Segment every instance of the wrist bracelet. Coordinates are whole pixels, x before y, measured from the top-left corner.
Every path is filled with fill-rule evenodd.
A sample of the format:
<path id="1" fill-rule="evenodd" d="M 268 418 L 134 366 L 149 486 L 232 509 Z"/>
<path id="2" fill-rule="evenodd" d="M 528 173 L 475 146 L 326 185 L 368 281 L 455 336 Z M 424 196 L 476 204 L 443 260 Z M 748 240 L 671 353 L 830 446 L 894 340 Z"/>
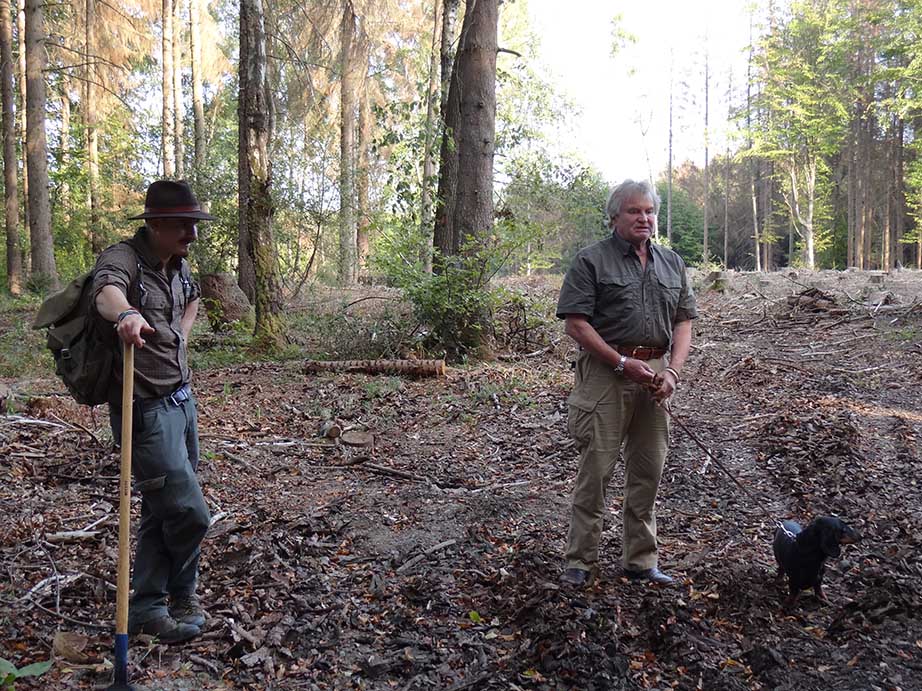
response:
<path id="1" fill-rule="evenodd" d="M 666 367 L 665 366 L 664 371 L 670 372 L 675 378 L 677 384 L 679 383 L 680 379 L 679 373 L 673 368 L 671 367 Z"/>
<path id="2" fill-rule="evenodd" d="M 135 309 L 130 309 L 122 312 L 117 316 L 116 325 L 120 324 L 123 319 L 132 314 L 136 314 L 140 315 L 139 311 Z"/>

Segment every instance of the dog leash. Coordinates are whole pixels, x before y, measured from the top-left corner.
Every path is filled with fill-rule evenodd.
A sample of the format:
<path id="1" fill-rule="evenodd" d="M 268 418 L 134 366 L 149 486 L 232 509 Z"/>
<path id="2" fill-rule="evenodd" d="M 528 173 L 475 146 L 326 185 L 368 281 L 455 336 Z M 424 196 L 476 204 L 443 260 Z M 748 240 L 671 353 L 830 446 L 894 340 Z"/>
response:
<path id="1" fill-rule="evenodd" d="M 772 524 L 779 528 L 790 538 L 794 538 L 796 536 L 785 527 L 781 521 L 773 517 L 771 513 L 759 499 L 752 494 L 729 470 L 684 423 L 676 414 L 672 412 L 668 405 L 665 401 L 659 404 L 662 409 L 665 410 L 670 419 L 678 425 L 707 455 L 711 461 L 735 483 L 762 511 Z"/>

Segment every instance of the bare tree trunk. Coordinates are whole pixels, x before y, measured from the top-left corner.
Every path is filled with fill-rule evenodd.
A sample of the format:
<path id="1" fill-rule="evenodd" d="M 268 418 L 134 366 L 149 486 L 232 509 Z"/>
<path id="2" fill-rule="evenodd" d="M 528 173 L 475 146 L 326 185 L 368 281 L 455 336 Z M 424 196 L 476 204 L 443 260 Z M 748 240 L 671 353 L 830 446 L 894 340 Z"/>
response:
<path id="1" fill-rule="evenodd" d="M 23 282 L 19 236 L 19 208 L 17 180 L 16 127 L 14 108 L 14 99 L 12 57 L 12 36 L 10 0 L 0 0 L 0 82 L 0 101 L 2 105 L 3 157 L 5 204 L 5 226 L 7 257 L 7 288 L 13 296 L 21 295 Z"/>
<path id="2" fill-rule="evenodd" d="M 271 111 L 267 69 L 267 46 L 263 0 L 240 0 L 240 31 L 242 48 L 240 70 L 246 73 L 245 83 L 248 93 L 239 100 L 247 105 L 244 117 L 245 128 L 240 135 L 244 141 L 250 177 L 249 196 L 246 212 L 248 229 L 252 243 L 256 283 L 254 340 L 259 350 L 275 351 L 284 344 L 285 336 L 281 313 L 282 305 L 277 255 L 272 226 L 273 204 L 271 194 L 272 173 L 270 157 L 271 127 Z"/>
<path id="3" fill-rule="evenodd" d="M 248 225 L 248 209 L 250 204 L 251 182 L 246 134 L 247 126 L 248 101 L 251 89 L 248 80 L 248 69 L 238 69 L 238 86 L 239 90 L 238 103 L 238 249 L 237 256 L 238 284 L 251 303 L 255 305 L 256 295 L 256 279 L 252 238 Z M 248 33 L 245 29 L 243 15 L 240 18 L 239 55 L 238 65 L 246 65 L 250 51 Z M 241 13 L 244 6 L 241 0 Z"/>
<path id="4" fill-rule="evenodd" d="M 26 143 L 28 160 L 30 223 L 33 277 L 53 288 L 57 288 L 58 280 L 51 227 L 51 216 L 47 168 L 47 143 L 45 125 L 46 88 L 43 74 L 46 62 L 43 8 L 42 0 L 26 0 L 25 25 L 27 100 L 27 120 Z"/>
<path id="5" fill-rule="evenodd" d="M 871 197 L 872 187 L 871 171 L 875 166 L 873 140 L 874 121 L 872 115 L 867 118 L 865 133 L 865 156 L 863 168 L 865 181 L 864 186 L 864 258 L 864 269 L 872 269 L 874 260 L 872 249 L 872 241 L 873 209 Z"/>
<path id="6" fill-rule="evenodd" d="M 20 95 L 19 104 L 20 111 L 19 124 L 19 139 L 22 143 L 21 151 L 22 167 L 23 229 L 31 229 L 31 224 L 29 207 L 28 166 L 28 153 L 25 145 L 27 128 L 26 117 L 27 110 L 26 105 L 26 60 L 25 37 L 25 0 L 19 0 L 17 22 L 19 49 L 19 91 Z M 21 242 L 21 260 L 24 280 L 31 274 L 31 252 L 27 250 L 26 243 Z"/>
<path id="7" fill-rule="evenodd" d="M 856 266 L 856 202 L 857 197 L 856 172 L 856 131 L 855 116 L 849 125 L 847 151 L 847 221 L 847 259 L 845 264 L 849 267 Z"/>
<path id="8" fill-rule="evenodd" d="M 68 168 L 70 155 L 69 146 L 69 141 L 71 125 L 72 105 L 69 93 L 69 75 L 61 75 L 59 92 L 60 100 L 60 118 L 59 147 L 56 164 L 58 169 L 64 169 Z M 66 176 L 61 179 L 57 191 L 55 200 L 56 206 L 63 207 L 64 213 L 70 214 L 70 185 Z"/>
<path id="9" fill-rule="evenodd" d="M 894 248 L 895 262 L 903 263 L 904 256 L 902 240 L 905 230 L 905 197 L 903 187 L 903 156 L 904 122 L 902 118 L 898 118 L 896 134 L 894 140 L 894 150 L 892 159 L 894 167 L 893 175 L 895 183 L 894 195 L 895 201 Z"/>
<path id="10" fill-rule="evenodd" d="M 440 78 L 441 84 L 440 107 L 440 114 L 444 123 L 446 116 L 446 111 L 448 107 L 448 99 L 453 67 L 454 53 L 452 46 L 455 36 L 458 11 L 460 0 L 443 0 L 442 27 L 440 42 Z"/>
<path id="11" fill-rule="evenodd" d="M 95 10 L 96 0 L 86 0 L 85 7 L 86 13 L 85 40 L 87 67 L 87 78 L 84 85 L 84 115 L 85 119 L 88 184 L 87 201 L 90 214 L 89 231 L 92 251 L 95 256 L 103 251 L 105 243 L 100 231 L 98 190 L 99 192 L 99 168 L 97 114 L 94 82 L 98 81 L 97 72 L 95 68 L 98 48 L 96 38 L 96 14 Z"/>
<path id="12" fill-rule="evenodd" d="M 364 274 L 369 250 L 369 228 L 370 224 L 369 203 L 369 155 L 371 146 L 372 124 L 369 84 L 370 80 L 368 58 L 368 37 L 363 33 L 362 63 L 364 75 L 360 98 L 358 120 L 358 140 L 356 172 L 357 176 L 357 230 L 356 237 L 357 259 L 357 274 Z"/>
<path id="13" fill-rule="evenodd" d="M 190 32 L 191 54 L 192 89 L 194 125 L 194 163 L 195 167 L 193 178 L 197 182 L 204 171 L 206 153 L 205 148 L 205 130 L 201 43 L 201 0 L 190 0 Z"/>
<path id="14" fill-rule="evenodd" d="M 338 276 L 341 285 L 350 285 L 356 281 L 356 227 L 354 198 L 355 190 L 354 167 L 354 140 L 356 120 L 355 107 L 355 71 L 353 49 L 356 17 L 351 0 L 344 0 L 341 27 L 341 52 L 340 56 L 341 80 L 340 159 L 340 255 Z"/>
<path id="15" fill-rule="evenodd" d="M 730 194 L 730 170 L 731 166 L 729 134 L 726 142 L 725 179 L 724 229 L 723 264 L 724 270 L 729 268 L 728 260 L 729 246 L 729 216 Z M 732 122 L 732 73 L 731 71 L 728 83 L 728 91 L 727 132 L 729 133 Z"/>
<path id="16" fill-rule="evenodd" d="M 173 0 L 162 0 L 162 42 L 161 46 L 162 68 L 162 123 L 161 156 L 164 176 L 169 178 L 175 176 L 174 157 L 174 111 L 175 107 L 173 91 Z"/>
<path id="17" fill-rule="evenodd" d="M 705 98 L 704 127 L 705 148 L 704 155 L 704 189 L 703 212 L 703 238 L 702 261 L 707 264 L 710 260 L 708 243 L 709 239 L 709 219 L 708 215 L 709 203 L 709 56 L 706 49 L 705 56 L 705 77 L 704 94 Z M 707 36 L 705 36 L 705 44 L 707 44 Z"/>
<path id="18" fill-rule="evenodd" d="M 444 256 L 457 255 L 465 243 L 480 237 L 491 229 L 493 224 L 493 162 L 495 135 L 495 89 L 498 7 L 497 0 L 476 0 L 467 6 L 459 40 L 458 52 L 454 63 L 449 91 L 441 153 L 441 161 L 434 244 Z"/>
<path id="19" fill-rule="evenodd" d="M 673 59 L 672 52 L 670 52 L 670 71 L 668 116 L 669 120 L 668 131 L 668 161 L 667 184 L 666 215 L 666 226 L 667 237 L 670 247 L 672 246 L 672 202 L 673 180 L 673 93 L 674 89 L 673 76 Z"/>
<path id="20" fill-rule="evenodd" d="M 432 262 L 433 240 L 431 210 L 432 205 L 431 190 L 435 174 L 435 163 L 433 147 L 435 128 L 435 107 L 437 95 L 439 62 L 439 33 L 441 0 L 433 0 L 433 21 L 432 44 L 430 52 L 429 78 L 427 93 L 427 109 L 423 158 L 423 176 L 421 188 L 420 232 L 425 238 L 425 245 L 422 259 L 426 273 L 432 273 Z"/>
<path id="21" fill-rule="evenodd" d="M 761 266 L 756 183 L 756 167 L 758 162 L 751 156 L 748 163 L 752 214 L 755 268 L 757 272 L 762 270 Z M 746 116 L 748 139 L 747 148 L 751 151 L 753 147 L 752 132 L 752 65 L 754 52 L 753 35 L 753 19 L 751 11 L 750 16 L 750 42 L 747 66 L 747 112 Z"/>
<path id="22" fill-rule="evenodd" d="M 184 164 L 184 115 L 185 111 L 183 101 L 182 76 L 182 23 L 180 14 L 181 0 L 173 0 L 173 30 L 172 41 L 173 89 L 174 103 L 173 107 L 174 127 L 174 164 L 176 177 L 181 179 L 185 177 Z"/>

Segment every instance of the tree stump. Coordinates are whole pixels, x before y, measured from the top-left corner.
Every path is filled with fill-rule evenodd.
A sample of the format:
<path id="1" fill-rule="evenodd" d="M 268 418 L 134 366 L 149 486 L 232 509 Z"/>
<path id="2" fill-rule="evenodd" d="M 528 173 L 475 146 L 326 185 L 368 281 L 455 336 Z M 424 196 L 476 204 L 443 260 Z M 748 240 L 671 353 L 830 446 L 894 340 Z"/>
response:
<path id="1" fill-rule="evenodd" d="M 210 324 L 215 331 L 225 330 L 231 323 L 240 322 L 244 324 L 251 330 L 255 320 L 255 313 L 245 294 L 238 285 L 235 276 L 229 273 L 214 273 L 201 276 L 202 299 Z"/>
<path id="2" fill-rule="evenodd" d="M 729 285 L 729 280 L 727 272 L 723 271 L 712 271 L 708 276 L 706 280 L 708 287 L 708 289 L 720 292 L 726 292 Z"/>

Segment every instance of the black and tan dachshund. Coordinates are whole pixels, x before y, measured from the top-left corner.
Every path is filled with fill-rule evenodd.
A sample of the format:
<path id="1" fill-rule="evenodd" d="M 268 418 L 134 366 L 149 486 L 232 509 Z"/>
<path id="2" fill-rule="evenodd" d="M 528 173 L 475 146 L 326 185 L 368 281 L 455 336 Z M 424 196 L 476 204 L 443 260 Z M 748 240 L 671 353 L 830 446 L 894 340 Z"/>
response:
<path id="1" fill-rule="evenodd" d="M 853 543 L 861 539 L 860 534 L 836 517 L 825 516 L 814 519 L 805 529 L 793 521 L 783 521 L 784 530 L 780 526 L 776 529 L 773 544 L 774 555 L 779 566 L 779 576 L 787 575 L 791 593 L 784 603 L 785 610 L 793 606 L 801 590 L 812 588 L 820 601 L 827 602 L 822 590 L 822 585 L 826 559 L 838 557 L 841 553 L 840 544 Z"/>

